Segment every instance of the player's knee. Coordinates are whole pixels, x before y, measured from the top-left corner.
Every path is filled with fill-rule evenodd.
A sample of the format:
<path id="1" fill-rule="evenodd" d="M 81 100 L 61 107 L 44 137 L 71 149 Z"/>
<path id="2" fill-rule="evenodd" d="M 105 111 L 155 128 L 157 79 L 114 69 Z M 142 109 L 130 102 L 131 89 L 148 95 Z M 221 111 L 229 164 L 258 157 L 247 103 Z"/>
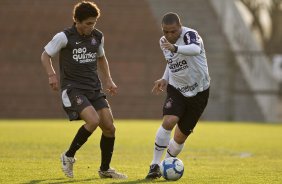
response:
<path id="1" fill-rule="evenodd" d="M 162 125 L 164 129 L 168 130 L 172 130 L 176 124 L 178 122 L 179 118 L 175 116 L 168 116 L 164 117 Z"/>
<path id="2" fill-rule="evenodd" d="M 174 139 L 177 144 L 183 144 L 186 140 L 188 136 L 184 134 L 180 133 L 175 133 L 174 135 Z"/>
<path id="3" fill-rule="evenodd" d="M 178 125 L 176 128 L 174 136 L 175 141 L 179 144 L 181 144 L 185 142 L 188 137 L 193 131 L 194 130 L 189 127 L 185 127 L 181 126 Z"/>
<path id="4" fill-rule="evenodd" d="M 115 135 L 115 133 L 116 129 L 114 125 L 113 125 L 110 131 L 111 134 L 114 135 Z"/>
<path id="5" fill-rule="evenodd" d="M 109 124 L 109 125 L 104 127 L 102 130 L 104 135 L 109 136 L 114 136 L 115 134 L 116 129 L 114 125 L 115 124 Z"/>
<path id="6" fill-rule="evenodd" d="M 99 118 L 94 118 L 96 119 L 88 120 L 86 123 L 87 127 L 91 130 L 94 131 L 97 127 L 98 126 L 100 121 Z"/>

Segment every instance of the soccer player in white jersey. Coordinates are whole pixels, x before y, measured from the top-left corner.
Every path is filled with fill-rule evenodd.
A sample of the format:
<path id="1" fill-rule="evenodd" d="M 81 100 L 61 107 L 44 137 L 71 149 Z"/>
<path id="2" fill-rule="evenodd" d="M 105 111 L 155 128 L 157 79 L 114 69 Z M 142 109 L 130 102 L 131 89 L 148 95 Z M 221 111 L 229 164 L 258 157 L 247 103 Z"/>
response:
<path id="1" fill-rule="evenodd" d="M 105 78 L 105 85 L 108 91 L 114 96 L 117 92 L 117 87 L 113 81 L 111 76 L 108 62 L 104 50 L 104 38 L 103 33 L 95 28 L 96 22 L 100 15 L 100 11 L 95 3 L 88 1 L 82 1 L 75 5 L 73 11 L 73 17 L 74 23 L 72 27 L 68 28 L 61 32 L 57 33 L 49 43 L 45 47 L 41 57 L 42 63 L 48 75 L 50 87 L 54 90 L 59 90 L 59 84 L 56 73 L 52 65 L 52 57 L 59 53 L 60 69 L 60 82 L 63 108 L 66 112 L 70 121 L 79 120 L 84 120 L 84 124 L 79 129 L 70 145 L 68 150 L 61 154 L 61 163 L 62 169 L 65 175 L 70 178 L 74 177 L 73 170 L 73 166 L 75 162 L 75 154 L 88 139 L 98 126 L 102 129 L 102 135 L 100 140 L 101 158 L 101 164 L 98 173 L 101 178 L 127 178 L 127 176 L 117 171 L 110 167 L 111 160 L 114 149 L 115 139 L 115 129 L 113 117 L 111 110 L 105 95 L 102 91 L 102 85 L 98 75 L 98 69 Z"/>
<path id="2" fill-rule="evenodd" d="M 163 108 L 163 121 L 156 134 L 153 159 L 150 166 L 149 172 L 145 179 L 155 179 L 161 176 L 159 168 L 160 161 L 164 151 L 167 147 L 165 158 L 172 157 L 176 157 L 182 150 L 187 137 L 191 134 L 206 106 L 208 102 L 209 94 L 210 79 L 208 69 L 204 46 L 202 39 L 196 31 L 190 28 L 182 26 L 179 16 L 175 13 L 169 13 L 165 14 L 162 20 L 162 29 L 164 36 L 161 37 L 160 42 L 161 49 L 167 62 L 166 68 L 163 77 L 155 82 L 152 91 L 153 93 L 158 94 L 166 89 L 167 91 L 167 96 Z M 170 139 L 171 131 L 176 126 L 173 138 Z"/>

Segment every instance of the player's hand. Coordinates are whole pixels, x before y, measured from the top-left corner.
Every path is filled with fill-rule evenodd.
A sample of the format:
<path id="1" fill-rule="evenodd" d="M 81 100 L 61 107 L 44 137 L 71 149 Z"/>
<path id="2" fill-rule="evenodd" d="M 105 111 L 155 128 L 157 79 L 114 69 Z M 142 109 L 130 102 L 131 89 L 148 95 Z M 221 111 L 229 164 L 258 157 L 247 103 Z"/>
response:
<path id="1" fill-rule="evenodd" d="M 112 96 L 117 94 L 117 88 L 118 88 L 114 82 L 113 83 L 112 79 L 109 79 L 106 83 L 106 91 Z"/>
<path id="2" fill-rule="evenodd" d="M 59 84 L 56 74 L 52 74 L 54 75 L 49 76 L 49 84 L 50 86 L 54 91 L 58 91 L 59 87 Z"/>
<path id="3" fill-rule="evenodd" d="M 175 49 L 174 45 L 169 42 L 168 41 L 166 38 L 163 38 L 161 41 L 161 48 L 165 49 L 166 50 L 170 50 L 168 51 L 174 52 L 175 50 Z"/>
<path id="4" fill-rule="evenodd" d="M 156 81 L 155 80 L 154 85 L 152 90 L 152 94 L 153 93 L 157 95 L 164 91 L 164 90 L 166 87 L 168 83 L 165 79 L 160 79 Z"/>

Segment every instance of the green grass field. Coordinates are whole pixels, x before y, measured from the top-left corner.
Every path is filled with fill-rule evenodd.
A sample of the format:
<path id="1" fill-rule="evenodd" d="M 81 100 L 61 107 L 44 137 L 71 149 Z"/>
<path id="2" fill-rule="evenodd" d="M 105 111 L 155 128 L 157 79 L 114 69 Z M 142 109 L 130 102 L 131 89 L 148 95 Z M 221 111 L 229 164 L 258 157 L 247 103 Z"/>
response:
<path id="1" fill-rule="evenodd" d="M 116 125 L 117 129 L 115 151 L 112 162 L 112 166 L 118 170 L 127 174 L 129 178 L 125 180 L 99 179 L 97 172 L 100 161 L 99 139 L 100 141 L 101 131 L 97 130 L 90 138 L 88 142 L 76 153 L 77 161 L 74 169 L 75 175 L 75 179 L 70 179 L 66 178 L 61 171 L 60 166 L 59 156 L 68 146 L 82 122 L 69 123 L 67 120 L 0 120 L 0 183 L 41 184 L 87 183 L 124 184 L 159 183 L 167 182 L 163 179 L 159 179 L 154 181 L 147 181 L 143 179 L 147 173 L 152 157 L 155 132 L 160 125 L 160 121 L 138 120 L 117 120 Z M 282 183 L 282 124 L 242 123 L 206 122 L 199 122 L 194 132 L 189 138 L 182 153 L 178 157 L 184 162 L 185 170 L 183 177 L 179 180 L 172 183 L 181 183 L 185 184 L 200 183 L 244 184 L 248 183 L 261 184 L 268 184 Z"/>

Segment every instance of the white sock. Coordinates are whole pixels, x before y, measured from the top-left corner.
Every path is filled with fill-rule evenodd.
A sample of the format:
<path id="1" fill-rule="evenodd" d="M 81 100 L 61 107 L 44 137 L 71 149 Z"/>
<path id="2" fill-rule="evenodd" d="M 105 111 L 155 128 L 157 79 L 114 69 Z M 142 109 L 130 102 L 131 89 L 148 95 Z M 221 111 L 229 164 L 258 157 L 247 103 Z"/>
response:
<path id="1" fill-rule="evenodd" d="M 167 130 L 160 126 L 156 134 L 154 150 L 154 154 L 153 159 L 151 163 L 151 165 L 154 164 L 159 164 L 161 160 L 162 155 L 164 151 L 167 147 L 169 143 L 171 132 L 171 130 Z"/>
<path id="2" fill-rule="evenodd" d="M 184 146 L 184 142 L 183 144 L 179 144 L 175 142 L 173 138 L 172 138 L 169 143 L 169 144 L 165 158 L 172 157 L 177 157 L 177 156 L 182 150 Z"/>

